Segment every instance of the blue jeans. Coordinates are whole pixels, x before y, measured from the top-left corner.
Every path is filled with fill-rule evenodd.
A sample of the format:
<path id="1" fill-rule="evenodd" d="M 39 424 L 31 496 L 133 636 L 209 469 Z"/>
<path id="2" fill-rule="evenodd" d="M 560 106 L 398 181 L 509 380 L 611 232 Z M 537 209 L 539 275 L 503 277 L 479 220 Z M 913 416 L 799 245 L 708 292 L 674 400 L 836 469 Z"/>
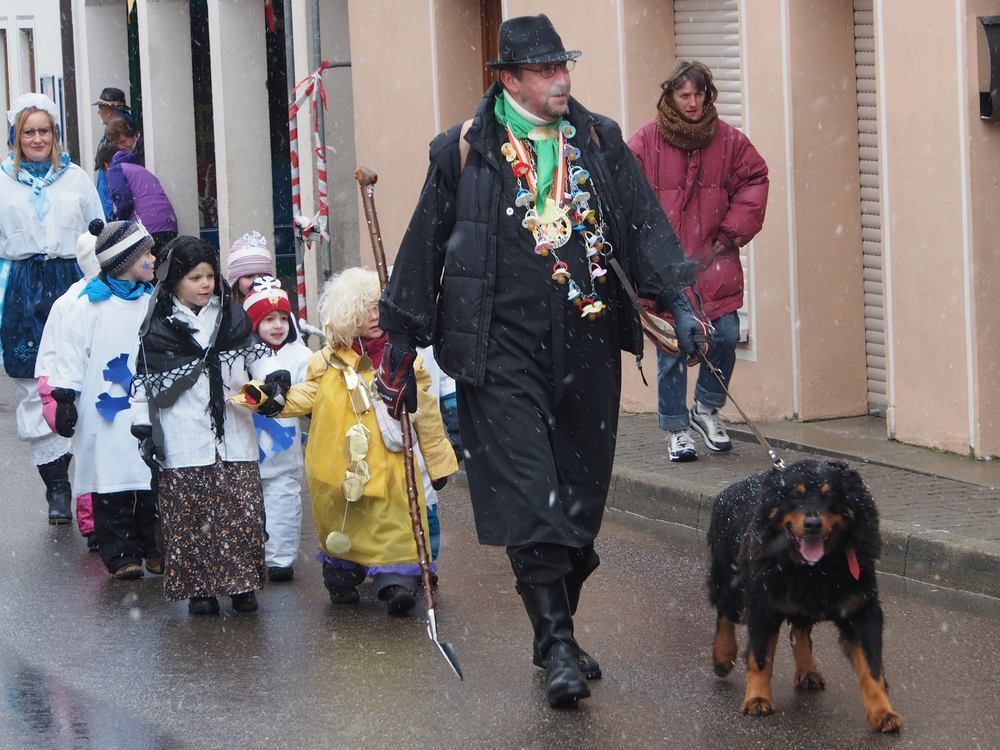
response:
<path id="1" fill-rule="evenodd" d="M 657 350 L 658 416 L 659 429 L 666 431 L 677 431 L 689 427 L 689 417 L 686 403 L 687 383 L 686 355 L 668 356 Z M 735 311 L 712 321 L 715 330 L 707 358 L 721 373 L 728 388 L 735 363 L 735 346 L 739 336 L 739 317 Z M 695 391 L 695 399 L 707 407 L 720 408 L 726 403 L 725 393 L 714 374 L 707 367 L 701 367 Z"/>

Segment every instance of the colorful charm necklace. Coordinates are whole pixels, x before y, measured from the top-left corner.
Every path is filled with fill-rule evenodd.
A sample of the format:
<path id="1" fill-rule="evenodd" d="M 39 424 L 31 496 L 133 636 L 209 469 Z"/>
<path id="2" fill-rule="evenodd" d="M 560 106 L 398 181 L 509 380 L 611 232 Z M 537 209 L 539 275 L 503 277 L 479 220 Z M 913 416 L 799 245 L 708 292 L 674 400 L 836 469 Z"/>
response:
<path id="1" fill-rule="evenodd" d="M 612 246 L 605 238 L 606 226 L 598 200 L 596 210 L 590 207 L 591 196 L 595 193 L 589 172 L 583 166 L 570 164 L 580 158 L 581 150 L 566 142 L 575 136 L 576 128 L 564 120 L 558 127 L 558 155 L 551 195 L 547 197 L 541 214 L 537 209 L 537 183 L 536 162 L 531 147 L 516 137 L 508 125 L 507 130 L 508 141 L 501 146 L 501 153 L 510 165 L 518 186 L 514 206 L 526 208 L 522 226 L 532 232 L 535 242 L 534 254 L 544 259 L 553 258 L 551 277 L 557 284 L 568 286 L 567 300 L 579 309 L 581 318 L 594 320 L 607 308 L 597 291 L 597 285 L 606 282 L 607 270 L 601 262 L 612 253 Z M 567 263 L 559 257 L 558 251 L 568 243 L 573 232 L 577 232 L 585 246 L 589 280 L 582 286 L 573 279 Z M 585 190 L 589 181 L 591 190 Z"/>

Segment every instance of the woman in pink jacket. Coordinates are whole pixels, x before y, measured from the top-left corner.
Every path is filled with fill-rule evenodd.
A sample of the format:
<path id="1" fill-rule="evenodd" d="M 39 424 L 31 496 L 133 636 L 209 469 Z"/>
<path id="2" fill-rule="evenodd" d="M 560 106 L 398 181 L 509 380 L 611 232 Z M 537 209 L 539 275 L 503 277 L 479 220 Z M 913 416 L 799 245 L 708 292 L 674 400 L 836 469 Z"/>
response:
<path id="1" fill-rule="evenodd" d="M 768 192 L 767 164 L 744 134 L 719 119 L 715 104 L 718 94 L 710 69 L 701 62 L 678 61 L 664 82 L 655 117 L 640 128 L 628 142 L 681 241 L 687 258 L 700 266 L 695 287 L 715 329 L 707 358 L 720 370 L 728 386 L 735 363 L 735 346 L 740 332 L 737 311 L 743 302 L 743 274 L 738 249 L 750 241 L 762 227 Z M 709 369 L 701 367 L 695 391 L 695 404 L 689 411 L 686 404 L 687 368 L 684 356 L 671 357 L 658 352 L 658 415 L 660 428 L 668 433 L 670 461 L 694 461 L 698 455 L 688 429 L 691 425 L 701 434 L 710 451 L 728 451 L 732 445 L 718 411 L 726 402 L 725 392 Z"/>

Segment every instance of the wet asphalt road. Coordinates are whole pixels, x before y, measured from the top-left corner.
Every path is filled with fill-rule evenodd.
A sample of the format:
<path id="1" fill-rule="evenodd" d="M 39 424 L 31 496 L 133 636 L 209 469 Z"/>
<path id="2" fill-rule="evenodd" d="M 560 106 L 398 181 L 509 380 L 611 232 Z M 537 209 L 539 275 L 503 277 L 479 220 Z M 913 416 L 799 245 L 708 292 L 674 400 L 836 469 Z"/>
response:
<path id="1" fill-rule="evenodd" d="M 530 633 L 503 553 L 475 543 L 466 490 L 452 484 L 442 498 L 443 545 L 439 615 L 440 636 L 455 645 L 467 678 L 459 683 L 425 635 L 421 618 L 391 619 L 366 588 L 360 606 L 335 607 L 326 599 L 308 523 L 294 583 L 269 585 L 260 595 L 261 612 L 237 617 L 227 607 L 221 617 L 190 618 L 183 603 L 165 603 L 157 577 L 134 582 L 113 582 L 73 528 L 46 525 L 41 483 L 8 429 L 0 441 L 0 748 L 381 748 L 723 748 L 992 748 L 1000 746 L 1000 602 L 891 578 L 881 580 L 887 621 L 885 657 L 893 702 L 906 724 L 898 738 L 870 734 L 853 674 L 836 646 L 834 628 L 823 624 L 815 633 L 817 658 L 829 686 L 823 693 L 797 694 L 791 687 L 791 655 L 784 637 L 779 648 L 774 685 L 778 714 L 761 720 L 738 715 L 744 668 L 721 680 L 712 674 L 708 656 L 714 619 L 704 600 L 704 542 L 686 529 L 610 513 L 598 545 L 604 562 L 586 590 L 577 619 L 578 638 L 602 663 L 605 675 L 578 710 L 552 711 L 544 701 L 540 673 L 530 665 Z M 0 415 L 0 425 L 10 425 L 9 413 Z"/>

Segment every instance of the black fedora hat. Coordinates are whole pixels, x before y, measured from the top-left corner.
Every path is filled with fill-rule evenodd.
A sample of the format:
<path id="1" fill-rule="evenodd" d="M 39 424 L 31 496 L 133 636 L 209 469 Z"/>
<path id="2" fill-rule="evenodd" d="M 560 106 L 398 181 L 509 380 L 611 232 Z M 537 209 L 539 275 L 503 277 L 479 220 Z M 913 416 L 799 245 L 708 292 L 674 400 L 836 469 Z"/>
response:
<path id="1" fill-rule="evenodd" d="M 501 24 L 498 36 L 499 59 L 486 64 L 491 68 L 501 68 L 529 64 L 543 64 L 576 60 L 582 53 L 578 50 L 565 50 L 562 40 L 549 19 L 544 13 L 536 16 L 524 16 L 508 19 Z"/>
<path id="2" fill-rule="evenodd" d="M 121 89 L 113 87 L 105 87 L 101 92 L 97 101 L 92 104 L 95 106 L 102 105 L 117 109 L 129 110 L 129 107 L 126 102 L 124 93 Z"/>

